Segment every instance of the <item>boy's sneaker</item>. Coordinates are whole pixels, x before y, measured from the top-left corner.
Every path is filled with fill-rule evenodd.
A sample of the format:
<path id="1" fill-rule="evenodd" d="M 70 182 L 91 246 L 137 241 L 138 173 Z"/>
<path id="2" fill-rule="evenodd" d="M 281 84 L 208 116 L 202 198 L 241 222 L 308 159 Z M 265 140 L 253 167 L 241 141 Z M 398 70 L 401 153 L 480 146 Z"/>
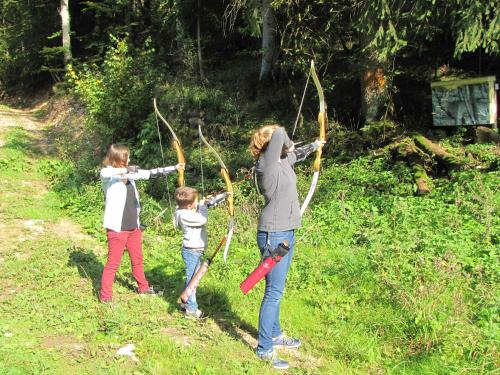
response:
<path id="1" fill-rule="evenodd" d="M 162 295 L 163 293 L 162 291 L 158 292 L 157 293 L 151 285 L 149 288 L 143 291 L 140 291 L 139 289 L 138 293 L 142 296 L 155 296 Z"/>
<path id="2" fill-rule="evenodd" d="M 282 335 L 279 336 L 272 339 L 273 346 L 281 346 L 287 348 L 297 348 L 301 346 L 301 342 L 300 339 L 296 338 L 289 337 Z"/>
<path id="3" fill-rule="evenodd" d="M 273 350 L 274 351 L 263 353 L 259 353 L 257 352 L 258 357 L 262 360 L 270 362 L 274 369 L 285 370 L 289 368 L 289 364 L 288 362 L 284 360 L 279 358 L 276 352 Z"/>
<path id="4" fill-rule="evenodd" d="M 198 309 L 194 310 L 192 310 L 186 309 L 184 312 L 185 318 L 190 319 L 200 319 L 204 316 L 203 315 L 202 311 Z"/>

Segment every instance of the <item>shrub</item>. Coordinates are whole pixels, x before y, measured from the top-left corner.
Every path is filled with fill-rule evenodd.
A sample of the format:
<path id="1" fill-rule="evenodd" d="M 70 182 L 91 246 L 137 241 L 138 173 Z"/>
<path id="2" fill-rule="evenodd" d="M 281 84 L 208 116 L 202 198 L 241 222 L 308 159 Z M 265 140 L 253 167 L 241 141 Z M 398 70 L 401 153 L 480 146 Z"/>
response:
<path id="1" fill-rule="evenodd" d="M 69 68 L 67 79 L 73 86 L 76 92 L 85 105 L 88 113 L 87 125 L 89 131 L 95 133 L 95 137 L 101 140 L 104 146 L 118 142 L 127 142 L 137 136 L 141 122 L 151 111 L 152 90 L 159 76 L 153 67 L 153 52 L 146 43 L 145 49 L 131 53 L 126 40 L 111 36 L 113 46 L 109 49 L 101 66 L 96 64 L 90 65 L 85 64 L 79 68 Z"/>

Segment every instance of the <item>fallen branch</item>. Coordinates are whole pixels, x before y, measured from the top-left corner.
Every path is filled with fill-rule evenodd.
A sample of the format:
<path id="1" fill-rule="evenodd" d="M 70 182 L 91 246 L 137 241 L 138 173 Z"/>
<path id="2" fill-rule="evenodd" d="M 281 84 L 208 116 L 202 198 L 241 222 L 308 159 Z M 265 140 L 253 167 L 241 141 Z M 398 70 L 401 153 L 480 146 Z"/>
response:
<path id="1" fill-rule="evenodd" d="M 425 152 L 442 163 L 448 170 L 457 169 L 461 168 L 465 162 L 462 159 L 448 152 L 442 147 L 420 134 L 417 133 L 412 135 L 412 139 L 413 139 L 417 147 L 421 148 Z"/>

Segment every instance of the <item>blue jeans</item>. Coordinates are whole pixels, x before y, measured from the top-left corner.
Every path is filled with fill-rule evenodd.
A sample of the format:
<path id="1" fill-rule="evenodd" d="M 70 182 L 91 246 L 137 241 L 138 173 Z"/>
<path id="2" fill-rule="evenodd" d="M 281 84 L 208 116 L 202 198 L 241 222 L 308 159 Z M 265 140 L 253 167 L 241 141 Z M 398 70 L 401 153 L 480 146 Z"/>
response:
<path id="1" fill-rule="evenodd" d="M 284 291 L 286 278 L 290 265 L 293 254 L 294 244 L 294 230 L 279 232 L 268 232 L 258 231 L 257 236 L 257 242 L 262 256 L 269 256 L 269 249 L 275 249 L 279 244 L 285 240 L 289 242 L 290 249 L 287 255 L 278 262 L 266 276 L 266 282 L 265 291 L 260 310 L 259 319 L 258 340 L 257 353 L 262 354 L 273 350 L 272 338 L 282 335 L 280 324 L 280 302 Z"/>
<path id="2" fill-rule="evenodd" d="M 200 266 L 200 259 L 203 254 L 202 252 L 192 251 L 186 248 L 182 248 L 182 256 L 185 263 L 185 272 L 186 274 L 185 289 Z M 187 309 L 191 311 L 195 311 L 199 308 L 196 299 L 196 289 L 191 295 L 188 300 L 186 304 Z"/>

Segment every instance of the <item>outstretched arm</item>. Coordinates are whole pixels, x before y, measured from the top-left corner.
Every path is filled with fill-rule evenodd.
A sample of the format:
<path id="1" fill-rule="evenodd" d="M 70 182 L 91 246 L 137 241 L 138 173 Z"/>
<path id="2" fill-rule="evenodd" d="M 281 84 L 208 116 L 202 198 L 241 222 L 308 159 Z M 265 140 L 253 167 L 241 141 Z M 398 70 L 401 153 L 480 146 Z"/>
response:
<path id="1" fill-rule="evenodd" d="M 145 170 L 134 167 L 131 166 L 127 167 L 129 173 L 125 175 L 125 177 L 134 180 L 144 179 L 148 179 L 151 177 L 155 177 L 169 174 L 175 171 L 184 166 L 184 163 L 173 166 L 154 168 L 150 170 Z"/>
<path id="2" fill-rule="evenodd" d="M 303 161 L 304 160 L 311 154 L 316 151 L 319 147 L 325 143 L 325 141 L 316 140 L 316 141 L 296 149 L 287 156 L 288 161 L 293 165 L 294 163 Z"/>

